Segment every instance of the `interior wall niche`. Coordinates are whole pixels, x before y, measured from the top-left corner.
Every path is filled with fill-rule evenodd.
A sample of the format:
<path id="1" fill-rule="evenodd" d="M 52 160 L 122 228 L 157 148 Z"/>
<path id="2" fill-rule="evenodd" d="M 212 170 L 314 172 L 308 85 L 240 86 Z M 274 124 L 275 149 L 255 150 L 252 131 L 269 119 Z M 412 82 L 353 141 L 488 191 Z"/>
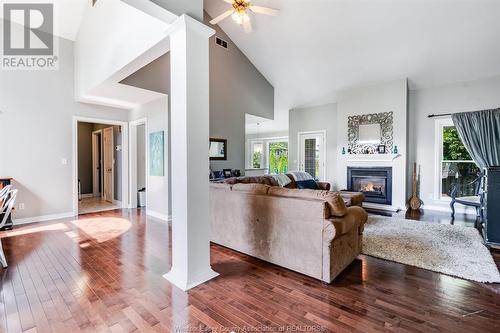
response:
<path id="1" fill-rule="evenodd" d="M 389 112 L 377 113 L 371 114 L 357 115 L 348 117 L 348 148 L 350 153 L 355 154 L 363 154 L 367 153 L 371 154 L 376 153 L 378 148 L 380 145 L 385 146 L 386 152 L 391 152 L 394 144 L 393 135 L 393 111 Z"/>

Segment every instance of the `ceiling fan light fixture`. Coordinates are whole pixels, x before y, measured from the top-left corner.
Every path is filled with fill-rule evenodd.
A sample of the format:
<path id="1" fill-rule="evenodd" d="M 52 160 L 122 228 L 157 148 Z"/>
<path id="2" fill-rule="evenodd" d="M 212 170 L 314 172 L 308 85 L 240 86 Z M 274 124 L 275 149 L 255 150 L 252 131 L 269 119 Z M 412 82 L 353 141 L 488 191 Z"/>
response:
<path id="1" fill-rule="evenodd" d="M 238 24 L 241 25 L 249 21 L 250 19 L 250 17 L 245 13 L 235 12 L 235 13 L 231 15 L 232 19 Z"/>

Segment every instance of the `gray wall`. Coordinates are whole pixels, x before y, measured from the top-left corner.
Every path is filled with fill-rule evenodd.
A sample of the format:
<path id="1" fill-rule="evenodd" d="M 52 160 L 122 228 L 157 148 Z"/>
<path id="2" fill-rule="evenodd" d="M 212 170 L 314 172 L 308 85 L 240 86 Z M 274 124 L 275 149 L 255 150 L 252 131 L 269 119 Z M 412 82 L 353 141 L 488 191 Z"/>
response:
<path id="1" fill-rule="evenodd" d="M 122 137 L 119 126 L 114 126 L 102 124 L 98 124 L 79 122 L 78 125 L 78 178 L 80 179 L 81 193 L 84 194 L 88 194 L 93 193 L 92 150 L 92 132 L 109 127 L 113 127 L 114 131 L 114 147 L 122 144 Z M 122 151 L 118 151 L 113 148 L 113 154 L 115 162 L 114 183 L 114 199 L 120 201 L 122 196 L 122 166 Z"/>
<path id="2" fill-rule="evenodd" d="M 298 138 L 298 132 L 326 130 L 326 160 L 327 164 L 326 175 L 326 181 L 330 182 L 333 186 L 337 186 L 337 180 L 335 176 L 337 139 L 337 104 L 328 104 L 328 105 L 306 108 L 290 110 L 289 117 L 289 171 L 299 170 L 298 151 L 299 147 Z"/>
<path id="3" fill-rule="evenodd" d="M 416 161 L 420 169 L 420 195 L 426 206 L 440 207 L 448 211 L 448 203 L 437 200 L 434 196 L 434 191 L 437 185 L 435 179 L 436 162 L 435 157 L 435 119 L 427 118 L 427 114 L 465 112 L 500 107 L 500 76 L 491 78 L 425 89 L 410 91 L 409 102 L 409 141 L 414 144 L 409 144 L 409 165 Z M 408 189 L 410 188 L 411 177 L 407 177 Z"/>
<path id="4" fill-rule="evenodd" d="M 201 21 L 203 17 L 203 0 L 150 0 L 154 3 L 166 9 L 175 14 L 180 15 L 185 13 Z"/>
<path id="5" fill-rule="evenodd" d="M 262 75 L 219 27 L 210 25 L 217 31 L 216 35 L 227 41 L 229 45 L 228 49 L 223 49 L 215 44 L 215 35 L 210 40 L 210 136 L 216 138 L 223 138 L 228 140 L 228 161 L 214 161 L 210 163 L 213 170 L 220 170 L 227 168 L 244 170 L 245 166 L 245 114 L 247 113 L 271 119 L 274 117 L 274 89 Z M 170 90 L 170 68 L 169 55 L 166 54 L 121 82 L 122 83 L 167 94 Z M 210 19 L 206 13 L 205 20 L 207 24 Z"/>
<path id="6" fill-rule="evenodd" d="M 78 177 L 80 181 L 80 186 L 81 194 L 88 194 L 93 193 L 93 187 L 92 144 L 92 138 L 93 124 L 89 123 L 79 122 L 78 125 Z"/>
<path id="7" fill-rule="evenodd" d="M 0 81 L 0 142 L 9 142 L 2 146 L 0 165 L 0 175 L 16 178 L 15 186 L 20 190 L 17 202 L 26 204 L 24 210 L 16 209 L 15 219 L 56 214 L 69 214 L 73 209 L 73 173 L 74 167 L 72 163 L 73 135 L 73 115 L 105 119 L 128 120 L 128 111 L 79 103 L 74 101 L 74 77 L 73 42 L 59 38 L 59 71 L 2 71 Z M 68 160 L 66 165 L 62 164 L 62 159 Z"/>

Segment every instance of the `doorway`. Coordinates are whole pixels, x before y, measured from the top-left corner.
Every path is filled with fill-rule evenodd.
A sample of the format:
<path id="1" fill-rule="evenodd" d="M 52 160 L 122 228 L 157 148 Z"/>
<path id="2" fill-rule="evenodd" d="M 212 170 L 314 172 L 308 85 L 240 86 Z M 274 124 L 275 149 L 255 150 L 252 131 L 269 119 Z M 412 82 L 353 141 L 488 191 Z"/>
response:
<path id="1" fill-rule="evenodd" d="M 130 166 L 130 191 L 129 195 L 130 199 L 130 208 L 147 208 L 148 186 L 148 177 L 147 173 L 148 167 L 148 140 L 147 119 L 143 118 L 129 123 L 130 141 L 130 156 L 129 160 Z"/>
<path id="2" fill-rule="evenodd" d="M 325 172 L 326 168 L 325 161 L 326 154 L 325 153 L 325 143 L 326 131 L 317 131 L 313 132 L 302 132 L 298 133 L 299 151 L 299 170 L 307 172 L 315 179 L 320 181 L 326 178 Z"/>
<path id="3" fill-rule="evenodd" d="M 92 121 L 85 119 L 75 119 L 75 147 L 74 151 L 76 191 L 75 214 L 85 214 L 122 208 L 122 201 L 128 202 L 126 195 L 128 190 L 126 174 L 126 152 L 123 152 L 123 142 L 126 142 L 124 138 L 128 127 L 113 123 Z"/>

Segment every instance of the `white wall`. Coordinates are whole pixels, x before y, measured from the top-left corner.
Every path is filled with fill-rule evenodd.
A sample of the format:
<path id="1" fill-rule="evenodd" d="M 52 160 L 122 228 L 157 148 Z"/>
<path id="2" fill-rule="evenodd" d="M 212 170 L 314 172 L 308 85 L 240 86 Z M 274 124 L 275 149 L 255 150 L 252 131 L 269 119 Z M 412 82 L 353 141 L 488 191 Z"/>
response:
<path id="1" fill-rule="evenodd" d="M 165 137 L 165 169 L 164 176 L 149 176 L 149 170 L 146 170 L 147 174 L 147 213 L 154 216 L 165 219 L 170 215 L 169 183 L 169 163 L 170 159 L 169 144 L 168 145 L 170 134 L 169 127 L 168 96 L 144 105 L 134 110 L 130 110 L 130 116 L 129 120 L 131 121 L 143 118 L 147 118 L 147 137 L 151 133 L 163 130 Z"/>
<path id="2" fill-rule="evenodd" d="M 404 208 L 406 200 L 406 185 L 405 181 L 406 173 L 407 117 L 407 79 L 403 79 L 366 87 L 348 89 L 338 93 L 338 100 L 336 104 L 290 110 L 289 117 L 289 170 L 298 169 L 298 132 L 326 130 L 326 181 L 330 182 L 335 190 L 347 189 L 347 166 L 393 166 L 393 206 Z M 371 163 L 357 162 L 348 162 L 345 156 L 341 155 L 342 147 L 348 147 L 347 130 L 348 116 L 375 113 L 394 111 L 394 143 L 398 146 L 401 156 L 392 162 Z"/>
<path id="3" fill-rule="evenodd" d="M 392 193 L 393 195 L 392 206 L 396 208 L 405 209 L 406 205 L 406 191 L 407 131 L 407 120 L 408 88 L 406 79 L 402 79 L 366 87 L 362 87 L 345 90 L 338 93 L 338 100 L 337 105 L 338 115 L 337 130 L 338 136 L 337 149 L 337 155 L 339 158 L 339 166 L 337 170 L 337 178 L 341 188 L 347 188 L 347 166 L 392 166 Z M 348 130 L 347 125 L 349 116 L 375 113 L 389 112 L 393 111 L 393 135 L 394 143 L 398 148 L 400 156 L 391 162 L 372 163 L 354 162 L 348 162 L 342 157 L 341 153 L 342 147 L 348 147 Z"/>
<path id="4" fill-rule="evenodd" d="M 72 163 L 73 115 L 104 119 L 128 120 L 128 111 L 85 104 L 75 102 L 73 85 L 74 79 L 73 42 L 59 38 L 59 71 L 1 71 L 0 80 L 0 142 L 3 142 L 0 163 L 0 175 L 16 178 L 15 186 L 20 190 L 17 203 L 25 203 L 25 210 L 17 209 L 14 218 L 19 219 L 57 214 L 70 214 L 73 209 L 73 167 Z M 66 158 L 67 164 L 63 165 L 61 160 Z"/>
<path id="5" fill-rule="evenodd" d="M 331 183 L 334 188 L 339 188 L 338 180 L 336 176 L 337 158 L 337 104 L 328 104 L 328 105 L 306 108 L 290 110 L 289 117 L 289 170 L 294 171 L 299 169 L 299 151 L 298 132 L 319 131 L 326 130 L 326 171 L 324 180 Z"/>
<path id="6" fill-rule="evenodd" d="M 452 113 L 490 109 L 500 107 L 500 76 L 486 79 L 453 84 L 410 92 L 409 101 L 409 142 L 413 143 L 409 149 L 409 167 L 415 160 L 420 168 L 420 195 L 425 207 L 448 210 L 448 203 L 438 200 L 434 196 L 435 189 L 438 185 L 435 179 L 435 172 L 437 165 L 435 158 L 435 119 L 427 118 L 427 114 Z M 408 189 L 411 180 L 408 176 Z"/>

